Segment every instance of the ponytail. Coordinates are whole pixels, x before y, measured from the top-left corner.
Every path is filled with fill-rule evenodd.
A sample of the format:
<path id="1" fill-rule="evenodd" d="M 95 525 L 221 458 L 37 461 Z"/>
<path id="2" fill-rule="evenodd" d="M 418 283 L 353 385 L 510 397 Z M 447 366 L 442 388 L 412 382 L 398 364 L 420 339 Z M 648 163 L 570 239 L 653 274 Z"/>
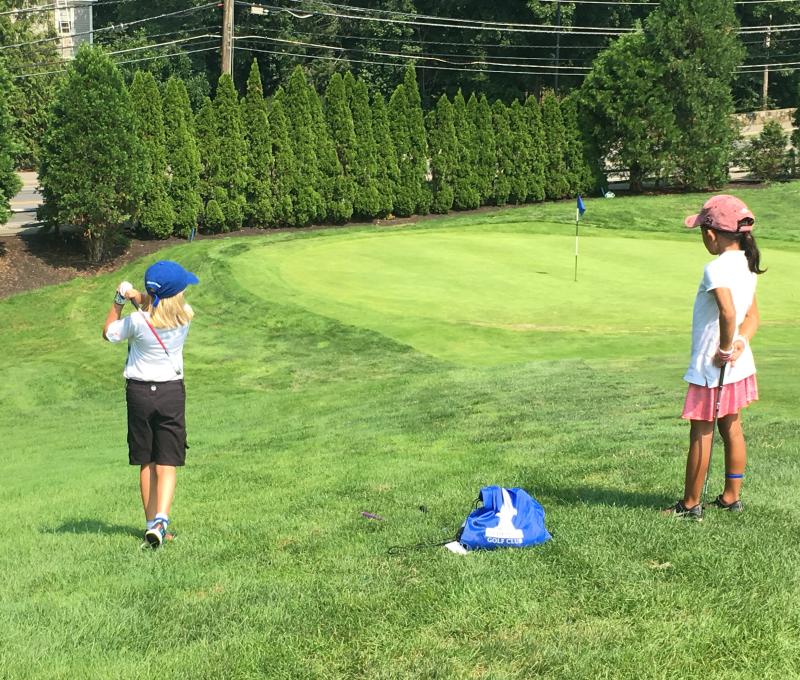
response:
<path id="1" fill-rule="evenodd" d="M 760 269 L 760 253 L 755 241 L 755 239 L 751 232 L 742 232 L 740 239 L 740 244 L 744 252 L 747 259 L 750 271 L 757 274 L 763 274 L 767 269 Z"/>

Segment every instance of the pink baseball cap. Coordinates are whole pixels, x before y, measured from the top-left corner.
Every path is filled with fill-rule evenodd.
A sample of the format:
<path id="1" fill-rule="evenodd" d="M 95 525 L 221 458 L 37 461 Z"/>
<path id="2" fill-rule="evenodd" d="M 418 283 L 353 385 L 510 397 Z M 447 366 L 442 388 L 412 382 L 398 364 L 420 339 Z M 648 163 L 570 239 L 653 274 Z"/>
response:
<path id="1" fill-rule="evenodd" d="M 704 205 L 700 213 L 687 217 L 684 223 L 687 228 L 705 227 L 728 232 L 747 232 L 752 231 L 755 219 L 753 214 L 743 201 L 731 195 L 717 195 L 708 200 Z"/>

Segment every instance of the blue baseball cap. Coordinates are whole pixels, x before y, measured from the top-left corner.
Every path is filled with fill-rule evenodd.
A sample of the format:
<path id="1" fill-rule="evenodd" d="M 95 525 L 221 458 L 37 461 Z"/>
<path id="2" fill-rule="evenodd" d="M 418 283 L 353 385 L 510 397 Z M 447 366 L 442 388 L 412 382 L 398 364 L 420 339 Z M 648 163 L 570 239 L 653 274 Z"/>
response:
<path id="1" fill-rule="evenodd" d="M 173 261 L 159 261 L 150 266 L 145 273 L 145 289 L 153 299 L 153 307 L 157 306 L 160 299 L 172 297 L 183 291 L 188 285 L 199 284 L 199 279 L 195 274 L 186 270 L 179 264 Z"/>

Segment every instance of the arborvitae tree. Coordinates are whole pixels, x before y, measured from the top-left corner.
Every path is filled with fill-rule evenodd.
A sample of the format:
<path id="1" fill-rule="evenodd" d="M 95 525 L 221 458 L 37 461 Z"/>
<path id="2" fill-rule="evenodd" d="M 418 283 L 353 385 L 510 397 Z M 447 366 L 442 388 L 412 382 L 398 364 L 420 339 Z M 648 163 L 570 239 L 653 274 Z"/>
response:
<path id="1" fill-rule="evenodd" d="M 476 164 L 477 188 L 479 192 L 481 204 L 489 203 L 493 194 L 493 185 L 496 173 L 496 161 L 497 157 L 491 108 L 485 95 L 478 100 L 473 92 L 467 104 L 468 114 L 474 125 L 477 151 Z"/>
<path id="2" fill-rule="evenodd" d="M 435 109 L 429 112 L 426 118 L 428 129 L 428 146 L 431 159 L 432 185 L 432 196 L 431 211 L 437 213 L 446 213 L 453 207 L 454 199 L 454 176 L 458 160 L 458 141 L 454 121 L 453 108 L 448 99 L 446 94 L 442 94 L 437 102 Z"/>
<path id="3" fill-rule="evenodd" d="M 1 61 L 0 64 L 0 224 L 5 223 L 10 215 L 10 199 L 14 197 L 22 185 L 14 170 L 14 146 L 12 142 L 11 132 L 13 121 L 6 104 L 6 95 L 9 91 L 10 81 Z"/>
<path id="4" fill-rule="evenodd" d="M 297 66 L 289 79 L 283 99 L 283 103 L 289 128 L 289 134 L 295 159 L 301 171 L 300 179 L 302 183 L 300 190 L 294 198 L 294 215 L 299 225 L 305 225 L 316 219 L 325 219 L 327 212 L 325 203 L 319 189 L 323 182 L 320 176 L 315 125 L 309 95 L 310 87 L 300 66 Z"/>
<path id="5" fill-rule="evenodd" d="M 427 212 L 430 202 L 430 191 L 427 185 L 428 157 L 424 121 L 414 68 L 409 65 L 405 72 L 403 84 L 396 88 L 389 102 L 389 116 L 392 135 L 395 141 L 400 177 L 395 197 L 394 206 L 395 213 L 401 216 Z"/>
<path id="6" fill-rule="evenodd" d="M 508 110 L 508 120 L 513 146 L 513 164 L 508 175 L 510 186 L 509 200 L 515 203 L 526 203 L 530 188 L 530 176 L 532 171 L 530 155 L 532 144 L 527 112 L 519 100 L 514 100 Z"/>
<path id="7" fill-rule="evenodd" d="M 355 182 L 353 175 L 354 171 L 356 139 L 352 115 L 348 103 L 345 85 L 342 76 L 338 73 L 334 73 L 329 80 L 325 95 L 325 118 L 337 163 L 331 163 L 331 169 L 338 174 L 334 179 L 336 200 L 329 207 L 329 216 L 333 221 L 342 222 L 349 220 L 352 216 L 354 208 Z"/>
<path id="8" fill-rule="evenodd" d="M 411 145 L 407 122 L 407 99 L 404 85 L 400 83 L 394 91 L 389 101 L 389 115 L 391 134 L 397 152 L 398 180 L 395 186 L 393 205 L 395 214 L 401 217 L 413 215 L 418 202 L 419 184 L 416 180 L 413 166 L 410 161 Z"/>
<path id="9" fill-rule="evenodd" d="M 592 189 L 594 182 L 592 172 L 587 159 L 587 146 L 579 119 L 577 107 L 576 95 L 571 95 L 562 99 L 560 103 L 562 118 L 564 123 L 566 140 L 565 151 L 565 159 L 570 195 L 582 194 Z"/>
<path id="10" fill-rule="evenodd" d="M 279 89 L 271 105 L 269 112 L 269 119 L 271 135 L 273 164 L 271 183 L 273 194 L 272 200 L 275 223 L 281 226 L 289 226 L 303 223 L 298 220 L 294 212 L 294 204 L 295 200 L 302 190 L 300 174 L 293 152 L 289 136 L 289 126 L 285 116 L 283 103 L 284 97 L 283 91 Z"/>
<path id="11" fill-rule="evenodd" d="M 174 233 L 186 237 L 197 224 L 203 208 L 198 188 L 201 166 L 194 131 L 193 117 L 186 88 L 182 81 L 172 76 L 166 83 L 163 103 L 164 113 L 165 141 L 168 181 L 167 186 L 167 194 L 171 201 L 175 217 Z"/>
<path id="12" fill-rule="evenodd" d="M 680 181 L 688 188 L 701 189 L 720 187 L 727 179 L 729 162 L 736 134 L 731 114 L 734 110 L 731 88 L 731 82 L 744 56 L 744 48 L 738 36 L 738 23 L 733 4 L 728 0 L 663 0 L 648 16 L 645 22 L 645 44 L 649 59 L 660 66 L 661 84 L 671 103 L 679 133 L 672 150 Z"/>
<path id="13" fill-rule="evenodd" d="M 354 213 L 359 216 L 369 218 L 383 214 L 377 182 L 377 157 L 378 151 L 374 137 L 368 90 L 366 84 L 362 80 L 357 81 L 348 70 L 345 76 L 344 83 L 348 95 L 355 133 L 355 142 L 352 175 L 355 182 L 355 192 L 353 201 Z"/>
<path id="14" fill-rule="evenodd" d="M 152 73 L 137 71 L 130 88 L 130 95 L 136 122 L 136 128 L 143 150 L 143 159 L 147 168 L 145 181 L 142 187 L 142 197 L 135 215 L 140 227 L 147 233 L 158 238 L 167 238 L 172 234 L 175 220 L 175 215 L 166 190 L 168 180 L 166 158 L 164 121 L 160 91 Z"/>
<path id="15" fill-rule="evenodd" d="M 101 259 L 110 240 L 134 211 L 140 197 L 145 178 L 146 167 L 143 161 L 143 151 L 137 135 L 130 97 L 117 67 L 100 48 L 83 45 L 70 65 L 53 107 L 51 124 L 44 143 L 39 178 L 45 203 L 43 216 L 51 225 L 72 224 L 82 228 L 91 261 L 96 262 Z"/>
<path id="16" fill-rule="evenodd" d="M 213 179 L 219 175 L 219 161 L 217 122 L 215 109 L 211 100 L 206 97 L 195 118 L 194 127 L 200 162 L 200 176 L 198 186 L 198 191 L 204 204 L 213 198 Z"/>
<path id="17" fill-rule="evenodd" d="M 492 200 L 495 205 L 504 205 L 508 202 L 511 191 L 511 183 L 514 172 L 516 151 L 514 138 L 511 131 L 509 115 L 507 108 L 501 100 L 496 100 L 492 106 L 492 112 L 496 149 L 496 175 L 494 180 Z"/>
<path id="18" fill-rule="evenodd" d="M 542 113 L 542 120 L 545 136 L 546 159 L 545 166 L 545 194 L 548 199 L 558 199 L 568 196 L 570 191 L 565 160 L 566 133 L 558 99 L 551 90 L 544 94 L 541 105 Z"/>
<path id="19" fill-rule="evenodd" d="M 375 215 L 382 216 L 390 215 L 394 209 L 394 203 L 400 175 L 395 144 L 391 133 L 387 110 L 383 97 L 380 93 L 375 93 L 372 104 L 372 127 L 377 149 L 376 158 L 377 171 L 376 176 L 376 182 L 379 195 L 379 207 Z"/>
<path id="20" fill-rule="evenodd" d="M 479 207 L 480 203 L 479 179 L 477 169 L 477 143 L 474 123 L 468 115 L 466 103 L 460 88 L 454 97 L 452 109 L 457 143 L 456 149 L 457 159 L 453 169 L 453 189 L 454 197 L 453 208 L 460 210 L 467 210 Z"/>
<path id="21" fill-rule="evenodd" d="M 241 228 L 244 217 L 244 207 L 246 203 L 246 192 L 249 179 L 247 142 L 244 135 L 238 98 L 231 76 L 224 73 L 219 80 L 214 101 L 218 139 L 219 171 L 212 179 L 214 187 L 221 187 L 227 196 L 227 203 L 223 203 L 215 193 L 226 218 L 226 230 L 236 230 Z"/>
<path id="22" fill-rule="evenodd" d="M 429 210 L 431 196 L 428 181 L 428 157 L 427 140 L 420 94 L 413 65 L 409 64 L 406 68 L 404 75 L 405 92 L 408 104 L 407 112 L 411 146 L 410 149 L 411 155 L 410 159 L 419 183 L 419 197 L 416 209 L 417 214 L 426 214 Z"/>
<path id="23" fill-rule="evenodd" d="M 273 167 L 272 144 L 268 119 L 258 64 L 254 58 L 247 83 L 247 91 L 242 103 L 242 120 L 248 151 L 248 185 L 246 194 L 245 215 L 247 223 L 251 226 L 267 227 L 273 219 L 273 196 L 271 182 Z"/>
<path id="24" fill-rule="evenodd" d="M 547 153 L 545 142 L 545 133 L 539 104 L 534 96 L 529 96 L 526 100 L 524 105 L 530 142 L 526 155 L 526 161 L 529 167 L 528 180 L 528 189 L 527 202 L 537 202 L 545 199 L 545 168 Z"/>
<path id="25" fill-rule="evenodd" d="M 213 198 L 207 202 L 205 208 L 203 218 L 203 223 L 208 230 L 213 233 L 223 232 L 225 228 L 225 216 L 218 202 Z"/>

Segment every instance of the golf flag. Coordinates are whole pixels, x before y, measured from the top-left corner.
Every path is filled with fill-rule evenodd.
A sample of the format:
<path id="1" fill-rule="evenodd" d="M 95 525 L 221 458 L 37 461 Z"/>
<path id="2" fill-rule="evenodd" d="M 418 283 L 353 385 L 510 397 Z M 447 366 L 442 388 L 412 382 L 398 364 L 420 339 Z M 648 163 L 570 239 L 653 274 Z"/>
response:
<path id="1" fill-rule="evenodd" d="M 577 282 L 578 258 L 578 230 L 579 220 L 586 210 L 582 197 L 579 195 L 577 196 L 576 217 L 575 249 L 575 258 L 574 281 Z"/>

